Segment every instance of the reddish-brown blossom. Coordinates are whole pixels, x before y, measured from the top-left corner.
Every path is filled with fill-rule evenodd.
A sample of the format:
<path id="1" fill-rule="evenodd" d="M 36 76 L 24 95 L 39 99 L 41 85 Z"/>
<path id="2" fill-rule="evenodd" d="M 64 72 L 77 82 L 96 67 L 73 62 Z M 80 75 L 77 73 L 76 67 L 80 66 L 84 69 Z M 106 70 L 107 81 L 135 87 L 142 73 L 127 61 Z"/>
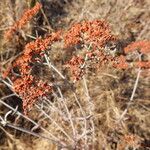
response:
<path id="1" fill-rule="evenodd" d="M 115 65 L 120 65 L 116 63 L 116 58 L 113 57 L 109 55 L 107 55 L 103 52 L 99 50 L 91 50 L 93 51 L 88 52 L 90 51 L 85 52 L 84 58 L 83 56 L 73 56 L 69 62 L 67 63 L 66 67 L 70 68 L 71 74 L 75 82 L 76 81 L 77 81 L 82 78 L 85 73 L 86 73 L 86 69 L 89 68 L 93 68 L 91 69 L 95 68 L 96 70 L 103 67 L 103 66 L 107 66 L 110 65 L 115 64 L 114 67 L 118 67 L 116 66 Z"/>
<path id="2" fill-rule="evenodd" d="M 145 69 L 149 69 L 150 67 L 150 61 L 145 62 L 143 61 L 138 61 L 140 62 L 137 62 L 136 61 L 135 66 L 138 67 Z"/>
<path id="3" fill-rule="evenodd" d="M 13 64 L 13 66 L 19 66 L 20 71 L 22 75 L 27 74 L 28 74 L 30 69 L 30 65 L 28 65 L 32 62 L 36 61 L 36 58 L 32 57 L 38 55 L 39 55 L 49 47 L 49 45 L 50 45 L 54 42 L 60 40 L 61 36 L 60 37 L 61 33 L 60 31 L 57 32 L 52 34 L 43 39 L 42 38 L 38 38 L 34 41 L 31 42 L 26 45 L 24 51 L 23 50 L 23 55 L 21 56 L 17 59 L 15 61 Z"/>
<path id="4" fill-rule="evenodd" d="M 145 54 L 146 54 L 150 53 L 150 41 L 138 41 L 134 42 L 128 45 L 124 50 L 126 54 L 130 52 L 132 52 L 136 50 L 137 50 L 142 53 Z"/>
<path id="5" fill-rule="evenodd" d="M 77 80 L 81 79 L 82 75 L 83 77 L 84 72 L 83 68 L 84 69 L 82 66 L 84 63 L 84 59 L 80 56 L 73 56 L 69 62 L 67 63 L 66 67 L 70 68 L 72 76 L 73 76 L 74 80 L 75 81 L 79 81 Z"/>
<path id="6" fill-rule="evenodd" d="M 142 141 L 142 140 L 139 136 L 131 134 L 127 135 L 124 135 L 121 139 L 119 145 L 118 143 L 118 148 L 119 150 L 123 150 L 127 148 L 127 147 L 130 148 L 128 147 L 138 149 L 139 148 Z"/>
<path id="7" fill-rule="evenodd" d="M 15 68 L 17 66 L 20 70 L 21 76 L 22 77 L 14 81 L 14 91 L 20 95 L 22 97 L 23 101 L 23 107 L 25 112 L 41 97 L 45 95 L 46 93 L 51 92 L 51 86 L 48 86 L 47 83 L 40 81 L 37 80 L 39 79 L 32 77 L 34 76 L 30 75 L 30 70 L 31 68 L 30 63 L 36 61 L 35 56 L 38 55 L 45 50 L 54 42 L 59 40 L 60 38 L 60 32 L 56 32 L 56 33 L 50 35 L 43 39 L 39 38 L 38 37 L 35 41 L 28 43 L 25 47 L 23 55 L 18 58 L 14 63 Z"/>
<path id="8" fill-rule="evenodd" d="M 113 66 L 119 69 L 126 69 L 130 66 L 129 65 L 126 60 L 125 56 L 121 55 L 122 56 L 117 57 L 113 65 L 115 65 Z"/>
<path id="9" fill-rule="evenodd" d="M 98 51 L 98 49 L 95 53 L 95 57 L 97 62 L 97 66 L 96 64 L 97 68 L 99 68 L 104 66 L 108 66 L 108 65 L 113 63 L 115 60 L 115 58 L 110 55 L 108 55 L 104 52 L 102 51 Z"/>
<path id="10" fill-rule="evenodd" d="M 25 11 L 23 14 L 22 18 L 18 21 L 18 28 L 20 29 L 25 25 L 26 25 L 27 22 L 31 20 L 36 13 L 41 9 L 42 6 L 38 1 L 35 6 L 33 8 L 26 10 Z"/>
<path id="11" fill-rule="evenodd" d="M 138 41 L 134 42 L 128 45 L 124 50 L 126 54 L 131 53 L 135 51 L 136 51 L 140 54 L 149 55 L 150 53 L 150 41 Z M 146 69 L 150 68 L 150 62 L 146 60 L 144 61 L 145 60 L 139 61 L 140 60 L 132 62 L 133 66 L 136 67 L 141 67 L 142 69 Z"/>
<path id="12" fill-rule="evenodd" d="M 20 78 L 16 79 L 13 84 L 14 84 L 14 90 L 23 100 L 23 105 L 24 113 L 27 114 L 27 111 L 32 107 L 34 103 L 44 96 L 45 96 L 51 92 L 52 88 L 52 87 L 45 82 L 41 81 L 37 81 L 39 80 L 37 79 L 31 75 L 25 75 Z"/>
<path id="13" fill-rule="evenodd" d="M 31 64 L 35 62 L 42 52 L 44 52 L 52 43 L 61 39 L 60 33 L 59 31 L 50 35 L 45 38 L 38 38 L 34 41 L 31 42 L 26 45 L 24 49 L 23 54 L 16 59 L 12 64 L 12 68 L 3 73 L 6 75 L 4 76 L 8 75 L 6 76 L 10 75 L 12 77 L 14 89 L 13 89 L 23 100 L 23 107 L 25 114 L 29 108 L 31 108 L 34 103 L 41 97 L 45 96 L 46 94 L 51 92 L 52 88 L 52 87 L 47 84 L 47 83 L 40 80 L 38 78 L 31 75 L 31 68 L 32 68 Z M 16 68 L 16 67 L 19 69 L 20 73 L 20 78 L 14 76 L 16 75 L 11 74 L 11 69 Z M 39 57 L 38 61 L 40 59 Z"/>
<path id="14" fill-rule="evenodd" d="M 84 21 L 80 23 L 75 24 L 65 33 L 64 37 L 65 47 L 69 47 L 73 46 L 77 44 L 86 43 L 91 43 L 93 44 L 97 47 L 103 47 L 106 42 L 111 41 L 116 39 L 115 36 L 112 35 L 108 25 L 105 21 L 97 20 L 93 20 L 95 21 Z"/>
<path id="15" fill-rule="evenodd" d="M 35 6 L 32 8 L 25 11 L 20 19 L 21 20 L 16 21 L 10 28 L 10 29 L 6 31 L 4 35 L 5 39 L 11 40 L 15 32 L 19 31 L 18 30 L 23 28 L 27 23 L 27 22 L 31 20 L 36 13 L 37 15 L 37 13 L 40 9 L 42 6 L 41 4 L 37 2 Z"/>
<path id="16" fill-rule="evenodd" d="M 109 60 L 112 61 L 110 57 L 111 56 L 107 56 L 102 52 L 103 50 L 102 49 L 105 45 L 107 42 L 116 40 L 116 38 L 115 36 L 111 34 L 111 31 L 108 25 L 105 21 L 99 20 L 96 20 L 92 21 L 84 21 L 80 23 L 74 24 L 69 30 L 65 32 L 64 37 L 64 41 L 65 47 L 70 47 L 74 46 L 78 44 L 85 45 L 91 45 L 91 50 L 90 51 L 88 50 L 82 54 L 84 56 L 73 56 L 71 60 L 68 63 L 68 65 L 71 70 L 72 75 L 75 80 L 79 80 L 83 75 L 85 73 L 84 69 L 85 70 L 86 65 L 89 60 L 98 63 L 100 67 L 101 66 L 104 64 L 108 63 Z M 82 65 L 79 63 L 79 59 L 82 59 L 84 65 Z M 95 67 L 93 63 L 91 67 Z M 81 50 L 82 50 L 84 46 L 80 49 Z M 88 59 L 86 58 L 84 57 L 88 57 Z"/>

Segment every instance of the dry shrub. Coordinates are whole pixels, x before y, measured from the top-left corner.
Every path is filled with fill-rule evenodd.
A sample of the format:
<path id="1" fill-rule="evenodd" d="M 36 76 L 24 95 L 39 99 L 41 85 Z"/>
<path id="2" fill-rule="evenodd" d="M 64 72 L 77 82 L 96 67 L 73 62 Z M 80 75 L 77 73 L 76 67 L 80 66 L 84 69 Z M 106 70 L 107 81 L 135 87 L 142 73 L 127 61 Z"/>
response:
<path id="1" fill-rule="evenodd" d="M 129 68 L 133 69 L 137 68 L 142 69 L 149 69 L 150 65 L 148 60 L 142 57 L 148 57 L 149 53 L 150 41 L 133 42 L 124 49 L 124 53 L 120 55 L 111 52 L 110 43 L 117 43 L 118 40 L 116 36 L 112 34 L 109 26 L 106 21 L 97 19 L 92 21 L 83 21 L 72 25 L 69 29 L 55 32 L 45 35 L 45 37 L 38 37 L 33 41 L 26 44 L 21 55 L 14 60 L 6 71 L 3 72 L 3 82 L 11 81 L 11 84 L 8 84 L 14 94 L 22 99 L 24 112 L 28 116 L 20 115 L 34 124 L 34 129 L 29 132 L 30 134 L 50 140 L 51 140 L 58 146 L 62 148 L 81 149 L 104 149 L 108 143 L 116 143 L 118 149 L 129 147 L 138 148 L 140 140 L 135 135 L 126 135 L 122 123 L 121 114 L 121 110 L 115 102 L 114 94 L 112 91 L 108 92 L 102 91 L 97 101 L 90 96 L 92 89 L 88 89 L 88 75 L 97 72 L 103 68 L 111 68 L 112 70 L 129 69 Z M 69 70 L 70 73 L 66 72 L 65 76 L 55 67 L 49 59 L 48 52 L 56 48 L 52 46 L 57 43 L 62 44 L 63 51 L 71 51 L 71 55 L 68 59 L 62 66 L 62 71 Z M 38 2 L 33 8 L 28 10 L 24 13 L 22 18 L 18 21 L 5 33 L 5 37 L 10 40 L 16 32 L 20 30 L 40 9 L 41 6 Z M 49 69 L 52 75 L 50 80 L 47 80 L 39 76 L 35 67 L 39 65 L 41 68 L 45 68 L 44 74 L 49 75 L 45 70 Z M 32 111 L 35 107 L 40 113 L 38 117 L 38 123 L 36 123 L 27 118 Z M 36 128 L 40 128 L 44 132 L 44 136 L 35 134 L 32 131 L 36 130 Z M 4 120 L 3 125 L 13 127 Z M 61 82 L 58 81 L 57 77 L 61 78 Z M 121 141 L 118 145 L 118 138 Z M 134 54 L 134 58 L 132 60 L 132 54 Z M 101 103 L 103 107 L 98 107 Z M 111 150 L 111 144 L 108 146 Z M 84 97 L 81 93 L 85 93 Z"/>

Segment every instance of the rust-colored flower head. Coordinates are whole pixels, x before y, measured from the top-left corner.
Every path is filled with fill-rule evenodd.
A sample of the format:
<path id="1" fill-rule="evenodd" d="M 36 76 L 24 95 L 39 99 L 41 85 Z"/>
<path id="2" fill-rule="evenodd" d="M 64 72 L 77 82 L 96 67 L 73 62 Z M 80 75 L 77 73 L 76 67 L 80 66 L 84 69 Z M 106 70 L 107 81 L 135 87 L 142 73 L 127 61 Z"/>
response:
<path id="1" fill-rule="evenodd" d="M 75 45 L 78 44 L 85 43 L 83 44 L 89 43 L 93 43 L 96 47 L 100 47 L 104 46 L 105 43 L 109 41 L 117 39 L 111 33 L 111 31 L 108 25 L 105 21 L 99 20 L 95 20 L 93 21 L 84 21 L 80 23 L 75 24 L 65 33 L 64 37 L 65 47 L 70 47 Z"/>
<path id="2" fill-rule="evenodd" d="M 82 55 L 80 54 L 77 56 L 73 56 L 70 61 L 69 61 L 67 66 L 70 68 L 74 80 L 78 80 L 81 79 L 85 72 L 85 68 L 87 64 L 91 64 L 89 62 L 89 60 L 96 63 L 98 62 L 99 66 L 108 63 L 108 60 L 112 61 L 111 60 L 110 56 L 106 56 L 103 51 L 103 49 L 106 43 L 107 43 L 110 41 L 115 41 L 116 39 L 116 37 L 115 36 L 111 34 L 111 31 L 108 24 L 105 21 L 101 20 L 95 20 L 91 21 L 84 21 L 80 23 L 74 24 L 69 30 L 65 32 L 64 37 L 64 46 L 68 48 L 71 47 L 78 45 L 78 44 L 81 45 L 80 52 L 83 51 Z M 88 45 L 91 45 L 90 50 L 87 49 L 85 52 L 84 47 L 88 47 Z M 80 64 L 79 62 L 80 59 Z"/>
<path id="3" fill-rule="evenodd" d="M 32 68 L 31 64 L 37 60 L 36 55 L 38 56 L 48 48 L 52 43 L 61 39 L 61 32 L 59 31 L 54 33 L 53 33 L 50 35 L 42 39 L 43 38 L 38 38 L 34 41 L 31 42 L 26 45 L 23 51 L 23 54 L 15 60 L 12 64 L 11 68 L 7 69 L 4 73 L 4 75 L 5 77 L 10 75 L 12 79 L 13 83 L 14 91 L 15 92 L 22 98 L 23 102 L 23 107 L 25 114 L 29 110 L 38 99 L 44 96 L 52 91 L 52 87 L 47 84 L 46 82 L 39 79 L 31 74 L 31 68 Z M 17 77 L 13 74 L 12 76 L 11 71 L 11 70 L 16 67 L 18 68 L 20 73 L 20 77 Z M 39 60 L 41 57 L 38 59 Z"/>
<path id="4" fill-rule="evenodd" d="M 41 8 L 42 6 L 41 4 L 37 2 L 35 6 L 33 8 L 25 10 L 25 11 L 20 19 L 21 20 L 16 21 L 10 28 L 10 29 L 5 32 L 4 37 L 6 40 L 11 40 L 16 32 L 20 29 L 21 29 L 34 17 Z"/>
<path id="5" fill-rule="evenodd" d="M 40 80 L 40 81 L 36 78 L 31 75 L 25 75 L 20 78 L 16 78 L 18 79 L 14 80 L 13 85 L 14 89 L 13 90 L 21 97 L 23 101 L 23 105 L 24 113 L 27 114 L 28 110 L 32 108 L 32 107 L 38 100 L 44 96 L 46 96 L 46 95 L 51 93 L 52 89 L 52 87 L 45 82 Z"/>
<path id="6" fill-rule="evenodd" d="M 138 54 L 139 55 L 143 56 L 143 55 L 148 57 L 149 59 L 150 53 L 150 41 L 146 41 L 146 40 L 144 41 L 137 41 L 132 43 L 127 46 L 124 50 L 127 55 L 131 53 L 136 51 Z M 143 69 L 149 69 L 150 67 L 150 62 L 147 58 L 147 60 L 142 60 L 142 57 L 141 60 L 138 60 L 134 62 L 133 63 L 135 67 L 139 67 Z"/>
<path id="7" fill-rule="evenodd" d="M 125 56 L 121 55 L 122 56 L 117 57 L 113 65 L 115 65 L 113 66 L 119 69 L 126 69 L 130 66 L 129 65 L 126 60 Z"/>
<path id="8" fill-rule="evenodd" d="M 124 50 L 126 54 L 130 52 L 132 52 L 136 50 L 143 54 L 147 54 L 150 53 L 150 41 L 138 41 L 134 42 L 128 45 Z"/>

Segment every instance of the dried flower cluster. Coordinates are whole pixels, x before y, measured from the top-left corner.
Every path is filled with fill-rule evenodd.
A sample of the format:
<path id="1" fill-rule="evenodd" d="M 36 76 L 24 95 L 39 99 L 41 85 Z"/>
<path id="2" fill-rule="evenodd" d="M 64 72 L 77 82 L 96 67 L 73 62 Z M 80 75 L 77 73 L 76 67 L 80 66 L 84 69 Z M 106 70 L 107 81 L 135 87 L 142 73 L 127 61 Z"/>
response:
<path id="1" fill-rule="evenodd" d="M 136 50 L 143 54 L 147 54 L 150 53 L 150 41 L 136 41 L 138 42 L 134 42 L 130 44 L 125 48 L 125 52 L 126 54 L 130 52 L 132 52 Z"/>
<path id="2" fill-rule="evenodd" d="M 115 61 L 113 65 L 113 66 L 119 69 L 126 69 L 130 66 L 129 65 L 126 60 L 125 56 L 122 55 L 118 57 L 117 56 Z"/>
<path id="3" fill-rule="evenodd" d="M 82 78 L 82 76 L 86 73 L 86 69 L 87 67 L 96 68 L 98 69 L 105 65 L 105 66 L 110 64 L 114 67 L 120 69 L 126 69 L 130 67 L 139 68 L 139 67 L 143 69 L 149 69 L 150 67 L 150 62 L 148 59 L 144 60 L 139 60 L 139 58 L 137 55 L 138 60 L 133 60 L 132 62 L 128 62 L 127 57 L 124 55 L 117 56 L 113 56 L 105 52 L 104 47 L 105 44 L 111 41 L 115 41 L 115 37 L 109 32 L 106 37 L 110 37 L 108 39 L 102 36 L 100 38 L 95 36 L 95 41 L 97 41 L 96 44 L 93 42 L 92 41 L 91 48 L 89 49 L 84 50 L 84 49 L 85 48 L 79 49 L 84 51 L 85 52 L 81 55 L 75 56 L 68 62 L 67 68 L 68 66 L 70 69 L 74 80 L 76 81 Z M 133 52 L 137 51 L 138 56 L 139 55 L 141 54 L 143 55 L 147 55 L 147 57 L 149 57 L 150 49 L 150 42 L 148 41 L 138 41 L 140 42 L 135 42 L 128 45 L 124 50 L 126 54 L 127 55 Z M 71 41 L 68 42 L 66 38 L 66 43 L 68 43 L 74 44 L 81 43 L 85 45 L 87 44 L 90 44 L 91 41 L 88 43 L 88 39 L 86 39 L 85 43 L 83 38 L 78 38 L 75 40 L 73 40 L 75 38 L 78 36 L 74 36 L 73 31 L 73 30 L 70 35 L 70 36 L 73 35 L 73 37 L 71 37 L 72 40 Z M 79 41 L 77 43 L 73 41 Z M 78 34 L 74 34 L 77 35 L 79 36 L 79 34 Z M 77 33 L 77 31 L 75 29 L 76 32 Z M 77 39 L 81 39 L 79 40 L 78 40 Z M 98 42 L 99 40 L 99 44 Z"/>
<path id="4" fill-rule="evenodd" d="M 40 98 L 51 92 L 52 88 L 48 83 L 44 82 L 38 78 L 33 76 L 31 72 L 32 70 L 32 64 L 38 60 L 40 60 L 40 57 L 38 56 L 42 55 L 43 51 L 47 49 L 52 43 L 59 40 L 60 38 L 60 32 L 56 32 L 56 33 L 50 35 L 43 39 L 39 38 L 35 39 L 37 40 L 31 42 L 26 45 L 22 55 L 15 60 L 12 65 L 13 67 L 7 71 L 7 75 L 11 75 L 13 82 L 14 91 L 23 99 L 23 107 L 25 114 L 29 108 L 31 108 L 34 103 Z M 15 69 L 13 68 L 18 68 L 19 70 L 19 77 L 12 73 L 11 69 Z"/>
<path id="5" fill-rule="evenodd" d="M 35 102 L 44 96 L 46 96 L 46 94 L 50 93 L 52 89 L 47 83 L 40 80 L 41 81 L 36 80 L 38 79 L 32 76 L 33 75 L 29 75 L 27 76 L 26 76 L 19 78 L 15 80 L 14 80 L 13 84 L 14 82 L 14 90 L 23 100 L 23 105 L 24 113 L 27 114 L 27 112 L 32 106 Z"/>
<path id="6" fill-rule="evenodd" d="M 117 39 L 111 33 L 111 31 L 108 25 L 105 21 L 97 20 L 93 20 L 95 21 L 84 21 L 80 23 L 74 24 L 64 35 L 65 48 L 66 47 L 70 47 L 79 44 L 87 44 L 92 43 L 95 47 L 99 47 L 99 48 L 105 45 L 107 43 L 105 42 L 111 41 Z"/>
<path id="7" fill-rule="evenodd" d="M 111 31 L 108 25 L 105 21 L 97 20 L 93 20 L 95 21 L 84 21 L 80 23 L 74 24 L 64 35 L 64 46 L 68 48 L 69 47 L 71 47 L 79 45 L 81 46 L 81 49 L 79 51 L 80 54 L 82 50 L 83 52 L 81 56 L 81 54 L 77 56 L 73 56 L 71 60 L 68 62 L 66 66 L 70 68 L 74 81 L 81 79 L 85 72 L 85 69 L 88 67 L 96 67 L 97 65 L 92 64 L 95 63 L 100 65 L 98 66 L 100 66 L 107 63 L 107 62 L 112 60 L 111 56 L 107 56 L 103 51 L 105 44 L 111 41 L 115 41 L 116 39 L 116 37 L 115 36 L 111 34 Z M 90 44 L 90 49 L 87 48 Z"/>
<path id="8" fill-rule="evenodd" d="M 126 65 L 127 64 L 122 64 L 125 63 L 120 61 L 121 58 L 119 57 L 114 57 L 110 55 L 105 54 L 103 51 L 99 50 L 95 50 L 90 52 L 87 51 L 84 57 L 82 56 L 73 56 L 71 60 L 67 62 L 67 63 L 66 67 L 70 68 L 72 77 L 73 77 L 73 80 L 76 81 L 80 80 L 86 72 L 87 71 L 91 68 L 91 69 L 95 69 L 97 70 L 105 66 L 111 65 L 118 68 L 125 69 Z"/>
<path id="9" fill-rule="evenodd" d="M 79 80 L 82 75 L 83 77 L 84 73 L 84 68 L 81 67 L 84 65 L 84 58 L 83 58 L 80 56 L 73 56 L 69 62 L 68 61 L 66 67 L 69 68 L 70 68 L 72 76 L 73 76 L 75 81 Z"/>
<path id="10" fill-rule="evenodd" d="M 137 149 L 139 148 L 142 141 L 142 140 L 139 136 L 131 134 L 127 135 L 124 135 L 122 138 L 120 143 L 118 147 L 119 150 L 130 149 L 130 148 Z"/>
<path id="11" fill-rule="evenodd" d="M 150 61 L 145 62 L 143 61 L 138 61 L 140 62 L 137 62 L 136 61 L 135 66 L 145 69 L 149 69 L 150 67 Z"/>
<path id="12" fill-rule="evenodd" d="M 37 2 L 35 6 L 31 9 L 26 10 L 23 14 L 23 15 L 20 20 L 16 21 L 10 28 L 10 29 L 6 31 L 4 35 L 5 39 L 10 40 L 12 39 L 14 35 L 18 30 L 23 28 L 27 23 L 29 21 L 35 16 L 33 15 L 36 15 L 38 11 L 39 11 L 42 6 L 41 4 Z"/>
<path id="13" fill-rule="evenodd" d="M 121 69 L 126 69 L 131 65 L 127 61 L 125 56 L 121 55 L 122 56 L 113 56 L 105 52 L 105 46 L 110 42 L 116 42 L 116 36 L 112 35 L 110 29 L 108 25 L 105 21 L 97 20 L 92 21 L 84 21 L 80 23 L 74 24 L 69 30 L 61 32 L 56 32 L 44 38 L 38 38 L 34 41 L 27 44 L 24 49 L 23 54 L 16 59 L 13 63 L 11 68 L 5 72 L 5 76 L 11 76 L 13 80 L 14 87 L 14 91 L 22 97 L 23 101 L 23 106 L 25 113 L 39 98 L 44 96 L 52 90 L 52 87 L 47 83 L 40 80 L 39 78 L 32 75 L 32 66 L 37 60 L 41 60 L 42 55 L 45 50 L 54 42 L 59 41 L 64 41 L 64 48 L 77 47 L 76 51 L 76 55 L 72 56 L 72 58 L 64 65 L 68 68 L 70 68 L 74 81 L 80 80 L 89 68 L 94 68 L 98 69 L 102 67 L 102 66 L 111 65 L 114 67 Z M 41 6 L 38 2 L 33 9 L 26 11 L 22 18 L 12 27 L 8 33 L 14 32 L 18 29 L 22 28 L 33 16 L 41 7 Z M 132 43 L 125 48 L 125 53 L 127 54 L 132 51 L 137 50 L 144 54 L 148 54 L 150 49 L 150 42 L 145 41 L 138 42 Z M 149 61 L 145 62 L 135 62 L 136 67 L 146 68 L 150 67 Z M 17 68 L 18 68 L 19 72 L 19 77 L 14 74 L 13 75 L 11 70 Z"/>
<path id="14" fill-rule="evenodd" d="M 149 57 L 150 53 L 150 41 L 137 41 L 135 42 L 134 42 L 128 45 L 124 50 L 126 54 L 127 55 L 131 53 L 136 51 L 139 55 L 145 56 Z M 135 67 L 139 67 L 145 69 L 149 69 L 150 67 L 150 63 L 149 59 L 145 59 L 147 60 L 138 60 L 135 62 L 133 62 L 133 64 Z"/>
<path id="15" fill-rule="evenodd" d="M 33 62 L 36 62 L 38 55 L 42 55 L 42 51 L 43 53 L 49 46 L 50 45 L 54 42 L 60 40 L 61 36 L 60 38 L 60 32 L 55 32 L 57 33 L 54 33 L 50 35 L 43 39 L 42 38 L 38 38 L 34 41 L 31 42 L 26 45 L 24 51 L 23 50 L 23 55 L 17 59 L 14 63 L 14 66 L 20 66 L 20 71 L 22 75 L 29 74 L 30 65 L 29 64 Z"/>

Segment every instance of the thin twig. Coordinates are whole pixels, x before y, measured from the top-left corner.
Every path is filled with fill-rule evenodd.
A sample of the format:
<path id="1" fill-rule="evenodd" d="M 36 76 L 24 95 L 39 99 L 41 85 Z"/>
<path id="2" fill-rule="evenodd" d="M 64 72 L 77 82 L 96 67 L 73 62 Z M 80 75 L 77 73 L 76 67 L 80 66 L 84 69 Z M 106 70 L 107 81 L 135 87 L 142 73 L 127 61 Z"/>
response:
<path id="1" fill-rule="evenodd" d="M 53 138 L 50 140 L 55 141 L 55 144 L 57 141 L 57 144 L 59 140 L 60 142 L 60 140 L 47 130 L 41 126 L 33 120 L 19 112 L 18 110 L 16 111 L 16 109 L 15 109 L 6 103 L 1 99 L 0 98 L 0 103 L 1 103 L 6 107 L 15 112 L 16 112 L 17 116 L 18 115 L 24 118 L 32 123 L 36 126 L 39 126 L 41 129 L 42 130 L 51 136 Z"/>
<path id="2" fill-rule="evenodd" d="M 125 109 L 120 117 L 119 121 L 121 121 L 123 119 L 127 112 L 131 104 L 131 102 L 135 99 L 133 99 L 137 88 L 138 86 L 138 84 L 141 72 L 142 71 L 140 67 L 138 70 L 138 71 L 136 79 L 132 93 L 128 104 L 127 105 L 126 109 Z"/>
<path id="3" fill-rule="evenodd" d="M 70 121 L 71 126 L 73 131 L 74 139 L 76 136 L 76 132 L 74 131 L 76 131 L 74 126 L 71 113 L 70 113 L 66 103 L 66 100 L 63 96 L 61 91 L 59 87 L 57 87 L 57 88 L 62 100 L 62 102 L 65 108 L 68 115 L 68 117 Z"/>
<path id="4" fill-rule="evenodd" d="M 87 83 L 84 75 L 83 77 L 83 81 L 85 89 L 85 91 L 90 108 L 89 106 L 89 112 L 91 116 L 92 116 L 92 115 L 94 108 L 93 109 L 94 106 L 92 102 L 91 101 L 91 97 L 90 97 L 88 88 Z M 92 131 L 93 139 L 94 141 L 95 135 L 95 129 L 93 119 L 93 117 L 90 117 L 90 121 L 92 126 L 93 133 Z M 91 109 L 92 109 L 92 110 L 91 111 Z M 94 143 L 94 142 L 93 141 L 93 143 Z"/>
<path id="5" fill-rule="evenodd" d="M 65 133 L 63 134 L 67 136 L 65 137 L 69 137 L 67 138 L 72 141 L 73 142 L 74 142 L 72 138 L 67 134 L 65 130 L 61 127 L 60 126 L 55 120 L 42 109 L 37 105 L 35 106 L 49 119 L 59 128 L 62 133 Z"/>
<path id="6" fill-rule="evenodd" d="M 64 74 L 63 76 L 62 73 L 55 67 L 53 67 L 55 66 L 51 64 L 49 60 L 49 59 L 45 53 L 44 56 L 46 60 L 47 64 L 50 69 L 52 68 L 54 70 L 59 74 L 61 78 L 65 80 Z"/>

